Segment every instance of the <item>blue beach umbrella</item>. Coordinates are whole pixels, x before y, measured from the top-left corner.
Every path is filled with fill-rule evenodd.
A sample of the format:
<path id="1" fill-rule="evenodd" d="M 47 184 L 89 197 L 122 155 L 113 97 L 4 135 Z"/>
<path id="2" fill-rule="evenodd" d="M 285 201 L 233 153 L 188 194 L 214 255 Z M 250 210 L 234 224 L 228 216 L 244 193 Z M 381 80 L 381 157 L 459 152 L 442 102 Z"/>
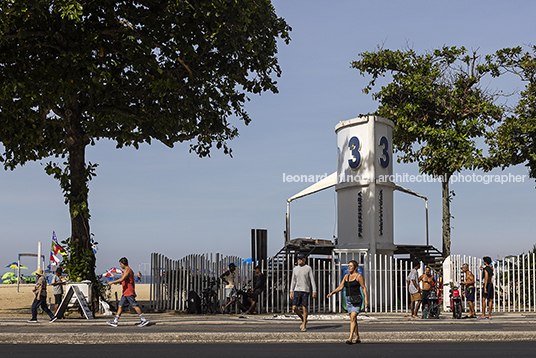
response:
<path id="1" fill-rule="evenodd" d="M 16 262 L 12 262 L 12 263 L 5 266 L 7 268 L 13 269 L 17 269 L 18 267 L 18 263 Z M 20 265 L 20 269 L 27 269 L 29 268 L 23 265 Z"/>

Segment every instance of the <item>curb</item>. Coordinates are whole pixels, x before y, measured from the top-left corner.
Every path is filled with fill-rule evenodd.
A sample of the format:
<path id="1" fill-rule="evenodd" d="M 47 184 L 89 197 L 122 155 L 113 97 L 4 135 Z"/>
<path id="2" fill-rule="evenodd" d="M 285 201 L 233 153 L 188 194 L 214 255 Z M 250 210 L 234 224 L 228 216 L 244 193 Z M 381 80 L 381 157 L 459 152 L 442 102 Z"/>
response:
<path id="1" fill-rule="evenodd" d="M 108 344 L 163 343 L 180 344 L 195 343 L 199 344 L 222 343 L 342 343 L 347 337 L 347 333 L 316 333 L 308 332 L 298 333 L 262 332 L 248 333 L 214 332 L 207 333 L 195 332 L 169 332 L 165 333 L 105 333 L 54 333 L 54 342 L 60 344 Z M 428 341 L 443 342 L 494 342 L 517 341 L 536 341 L 536 332 L 513 331 L 509 332 L 497 331 L 446 332 L 384 332 L 362 333 L 362 343 L 419 343 Z M 50 333 L 0 333 L 0 344 L 40 344 L 50 339 Z"/>

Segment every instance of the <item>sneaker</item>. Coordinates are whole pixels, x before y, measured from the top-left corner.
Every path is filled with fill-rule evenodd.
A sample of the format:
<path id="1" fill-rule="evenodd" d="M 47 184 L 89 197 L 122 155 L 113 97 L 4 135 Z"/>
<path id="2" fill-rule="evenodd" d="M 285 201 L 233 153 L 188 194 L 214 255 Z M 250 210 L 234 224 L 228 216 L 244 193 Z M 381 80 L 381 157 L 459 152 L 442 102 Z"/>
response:
<path id="1" fill-rule="evenodd" d="M 56 321 L 57 319 L 57 318 L 55 315 L 54 317 L 50 319 L 49 323 L 52 323 Z"/>
<path id="2" fill-rule="evenodd" d="M 36 323 L 39 321 L 35 320 L 29 319 L 31 320 L 26 321 L 29 323 Z"/>
<path id="3" fill-rule="evenodd" d="M 148 320 L 144 320 L 136 326 L 141 327 L 147 326 L 146 325 L 150 322 Z"/>
<path id="4" fill-rule="evenodd" d="M 106 322 L 107 324 L 113 327 L 117 327 L 118 325 L 118 323 L 114 321 L 110 321 L 112 322 Z"/>

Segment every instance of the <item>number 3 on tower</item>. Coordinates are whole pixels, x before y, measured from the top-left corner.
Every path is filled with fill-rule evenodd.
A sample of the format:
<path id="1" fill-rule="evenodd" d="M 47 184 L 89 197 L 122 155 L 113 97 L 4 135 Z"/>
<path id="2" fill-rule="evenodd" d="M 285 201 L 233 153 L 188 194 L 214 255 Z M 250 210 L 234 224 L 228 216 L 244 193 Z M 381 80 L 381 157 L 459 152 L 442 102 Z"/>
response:
<path id="1" fill-rule="evenodd" d="M 349 141 L 348 146 L 351 151 L 352 157 L 352 158 L 348 160 L 348 163 L 351 169 L 356 169 L 360 166 L 361 162 L 361 156 L 359 151 L 361 146 L 358 138 L 354 136 Z"/>
<path id="2" fill-rule="evenodd" d="M 380 164 L 382 168 L 387 168 L 390 162 L 390 159 L 388 151 L 388 142 L 387 137 L 383 136 L 380 138 L 379 145 L 380 147 L 384 147 L 382 153 L 385 158 L 385 159 L 381 157 L 379 159 Z"/>

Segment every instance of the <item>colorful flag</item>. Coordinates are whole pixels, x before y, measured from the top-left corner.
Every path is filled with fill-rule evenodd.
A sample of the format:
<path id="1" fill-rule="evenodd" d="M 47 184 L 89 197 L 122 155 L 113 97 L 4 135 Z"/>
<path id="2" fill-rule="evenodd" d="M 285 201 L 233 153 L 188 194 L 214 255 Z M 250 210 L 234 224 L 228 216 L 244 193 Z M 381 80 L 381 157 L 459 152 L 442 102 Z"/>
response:
<path id="1" fill-rule="evenodd" d="M 57 244 L 56 245 L 53 241 L 52 243 L 50 257 L 50 261 L 57 265 L 60 261 L 60 259 L 56 256 L 57 252 L 55 252 L 55 251 Z"/>
<path id="2" fill-rule="evenodd" d="M 67 254 L 63 248 L 58 244 L 55 232 L 53 232 L 52 243 L 50 257 L 50 261 L 53 262 L 57 265 L 60 261 L 59 256 L 58 258 L 58 253 L 64 256 L 67 255 Z"/>
<path id="3" fill-rule="evenodd" d="M 55 255 L 56 254 L 59 252 L 61 255 L 66 256 L 67 254 L 67 252 L 60 246 L 58 242 L 54 230 L 53 233 L 53 242 L 57 245 L 55 246 L 57 250 L 58 251 L 54 251 Z"/>

